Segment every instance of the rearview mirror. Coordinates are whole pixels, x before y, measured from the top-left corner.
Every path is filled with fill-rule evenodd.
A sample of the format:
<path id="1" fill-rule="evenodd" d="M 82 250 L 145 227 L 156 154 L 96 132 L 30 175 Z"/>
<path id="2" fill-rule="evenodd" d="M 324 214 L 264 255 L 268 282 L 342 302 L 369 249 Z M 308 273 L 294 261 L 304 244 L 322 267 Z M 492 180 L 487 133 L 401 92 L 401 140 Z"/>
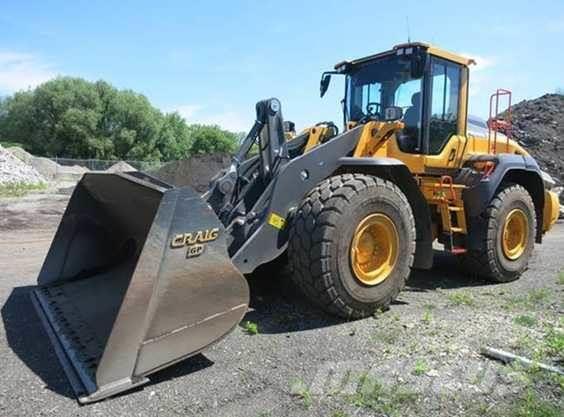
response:
<path id="1" fill-rule="evenodd" d="M 323 73 L 320 83 L 320 97 L 323 97 L 325 94 L 329 86 L 331 79 L 331 74 L 325 73 Z"/>

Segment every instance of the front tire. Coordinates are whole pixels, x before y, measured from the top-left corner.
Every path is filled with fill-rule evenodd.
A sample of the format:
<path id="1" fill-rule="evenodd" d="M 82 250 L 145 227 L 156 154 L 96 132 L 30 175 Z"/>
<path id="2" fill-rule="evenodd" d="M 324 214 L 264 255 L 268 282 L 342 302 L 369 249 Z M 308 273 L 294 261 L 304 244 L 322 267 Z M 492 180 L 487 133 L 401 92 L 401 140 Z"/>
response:
<path id="1" fill-rule="evenodd" d="M 481 238 L 482 249 L 469 251 L 461 257 L 461 261 L 463 269 L 491 281 L 500 283 L 513 281 L 519 278 L 526 269 L 533 250 L 536 230 L 536 218 L 534 205 L 531 196 L 524 187 L 516 184 L 506 184 L 494 197 L 483 215 L 484 226 Z"/>
<path id="2" fill-rule="evenodd" d="M 360 174 L 346 174 L 331 177 L 317 185 L 306 197 L 299 208 L 293 221 L 288 248 L 293 280 L 309 300 L 331 314 L 347 318 L 362 318 L 373 314 L 377 310 L 387 308 L 404 286 L 412 265 L 415 249 L 415 222 L 408 199 L 394 183 L 377 177 Z"/>

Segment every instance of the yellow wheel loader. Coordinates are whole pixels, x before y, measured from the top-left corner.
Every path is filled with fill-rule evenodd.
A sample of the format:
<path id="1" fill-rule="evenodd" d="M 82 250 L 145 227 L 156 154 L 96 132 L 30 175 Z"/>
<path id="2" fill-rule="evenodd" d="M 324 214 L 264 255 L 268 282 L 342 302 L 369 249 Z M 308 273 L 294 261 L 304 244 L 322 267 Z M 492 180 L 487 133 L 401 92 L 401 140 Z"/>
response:
<path id="1" fill-rule="evenodd" d="M 80 403 L 96 401 L 144 383 L 152 373 L 199 352 L 229 333 L 246 313 L 250 294 L 244 276 L 262 265 L 285 259 L 290 265 L 294 282 L 312 302 L 329 313 L 348 318 L 363 318 L 389 305 L 397 296 L 413 268 L 432 268 L 434 240 L 459 257 L 469 272 L 500 283 L 517 279 L 527 266 L 535 242 L 539 243 L 558 217 L 559 206 L 551 178 L 540 170 L 534 159 L 510 137 L 508 120 L 497 112 L 477 132 L 466 116 L 470 60 L 423 43 L 408 43 L 379 54 L 337 64 L 334 70 L 321 75 L 321 96 L 327 90 L 332 76 L 345 76 L 344 120 L 342 133 L 333 122 L 320 123 L 296 135 L 285 129 L 280 102 L 274 98 L 256 103 L 256 120 L 229 167 L 211 181 L 209 191 L 201 196 L 189 188 L 176 188 L 142 173 L 86 173 L 74 191 L 40 273 L 32 298 Z"/>

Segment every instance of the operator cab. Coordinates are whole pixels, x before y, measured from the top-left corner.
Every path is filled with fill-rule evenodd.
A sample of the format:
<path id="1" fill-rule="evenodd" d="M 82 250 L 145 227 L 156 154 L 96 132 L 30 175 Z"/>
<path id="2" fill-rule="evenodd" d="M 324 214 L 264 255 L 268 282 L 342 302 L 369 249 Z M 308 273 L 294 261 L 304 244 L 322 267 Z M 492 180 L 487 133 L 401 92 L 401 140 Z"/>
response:
<path id="1" fill-rule="evenodd" d="M 405 126 L 397 136 L 398 145 L 402 152 L 434 155 L 439 154 L 445 145 L 453 135 L 466 135 L 466 112 L 468 67 L 473 61 L 447 52 L 423 43 L 411 43 L 396 46 L 389 51 L 352 61 L 345 61 L 335 65 L 335 70 L 322 75 L 321 90 L 322 96 L 329 85 L 330 74 L 343 74 L 346 78 L 346 87 L 344 103 L 344 118 L 345 126 L 370 121 L 379 121 L 402 120 Z"/>

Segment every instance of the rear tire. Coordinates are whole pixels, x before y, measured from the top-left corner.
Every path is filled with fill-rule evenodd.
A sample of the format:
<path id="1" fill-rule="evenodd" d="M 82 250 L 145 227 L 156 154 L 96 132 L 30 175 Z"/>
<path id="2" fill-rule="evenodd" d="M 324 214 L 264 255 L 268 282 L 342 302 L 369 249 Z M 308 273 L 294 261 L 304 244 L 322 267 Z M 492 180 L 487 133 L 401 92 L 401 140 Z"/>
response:
<path id="1" fill-rule="evenodd" d="M 484 225 L 481 239 L 482 249 L 477 251 L 469 251 L 460 257 L 461 265 L 464 271 L 469 271 L 473 274 L 498 283 L 508 282 L 518 279 L 526 269 L 533 250 L 536 231 L 536 218 L 534 205 L 531 196 L 524 187 L 514 184 L 507 184 L 496 194 L 487 208 L 483 216 Z M 527 237 L 519 249 L 517 244 L 513 245 L 516 249 L 512 250 L 512 244 L 505 243 L 504 249 L 504 232 L 507 228 L 506 222 L 517 214 L 527 220 L 522 225 Z"/>
<path id="2" fill-rule="evenodd" d="M 309 300 L 331 314 L 347 318 L 362 318 L 373 314 L 379 309 L 386 309 L 404 286 L 412 265 L 415 251 L 415 222 L 409 202 L 399 188 L 391 182 L 372 176 L 360 174 L 346 174 L 331 177 L 317 185 L 304 199 L 295 216 L 290 233 L 288 252 L 292 270 L 292 279 Z M 389 253 L 396 253 L 382 281 L 368 285 L 359 279 L 353 269 L 353 256 L 351 250 L 354 237 L 359 234 L 357 227 L 369 218 L 375 214 L 386 221 L 396 237 Z M 370 259 L 379 259 L 379 245 L 369 246 Z M 369 232 L 379 240 L 383 234 L 376 234 L 377 228 Z"/>

